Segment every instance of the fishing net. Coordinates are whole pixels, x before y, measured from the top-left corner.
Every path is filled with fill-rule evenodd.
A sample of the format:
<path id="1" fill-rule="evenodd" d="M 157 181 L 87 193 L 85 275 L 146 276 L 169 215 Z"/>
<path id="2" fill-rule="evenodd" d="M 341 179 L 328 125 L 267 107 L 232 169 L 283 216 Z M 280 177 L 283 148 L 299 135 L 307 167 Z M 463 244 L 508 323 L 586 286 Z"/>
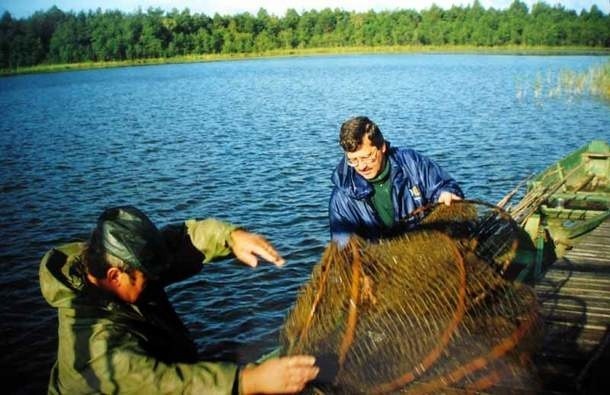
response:
<path id="1" fill-rule="evenodd" d="M 311 280 L 302 288 L 281 332 L 282 353 L 286 355 L 314 354 L 322 368 L 315 386 L 317 393 L 392 393 L 396 392 L 437 393 L 450 388 L 477 390 L 509 381 L 521 381 L 525 388 L 531 388 L 527 362 L 539 329 L 536 298 L 531 288 L 505 280 L 502 274 L 517 249 L 517 227 L 507 214 L 496 207 L 474 202 L 463 202 L 448 206 L 440 205 L 418 212 L 422 223 L 416 230 L 394 239 L 372 243 L 353 237 L 344 249 L 331 242 L 314 268 Z"/>

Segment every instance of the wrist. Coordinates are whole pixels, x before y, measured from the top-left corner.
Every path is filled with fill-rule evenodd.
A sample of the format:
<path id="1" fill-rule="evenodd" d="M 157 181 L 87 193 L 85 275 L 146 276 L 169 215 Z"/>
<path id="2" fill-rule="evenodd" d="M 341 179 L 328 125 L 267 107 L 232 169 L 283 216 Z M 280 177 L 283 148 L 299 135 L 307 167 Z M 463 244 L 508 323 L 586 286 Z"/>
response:
<path id="1" fill-rule="evenodd" d="M 237 227 L 233 226 L 230 230 L 226 239 L 227 246 L 232 250 L 235 244 L 235 236 L 239 235 L 239 234 L 247 232 L 244 228 L 240 227 Z"/>
<path id="2" fill-rule="evenodd" d="M 254 376 L 255 378 L 255 370 L 254 372 L 255 367 L 249 366 L 239 369 L 239 395 L 245 395 L 254 394 L 258 392 L 256 388 L 255 381 Z"/>

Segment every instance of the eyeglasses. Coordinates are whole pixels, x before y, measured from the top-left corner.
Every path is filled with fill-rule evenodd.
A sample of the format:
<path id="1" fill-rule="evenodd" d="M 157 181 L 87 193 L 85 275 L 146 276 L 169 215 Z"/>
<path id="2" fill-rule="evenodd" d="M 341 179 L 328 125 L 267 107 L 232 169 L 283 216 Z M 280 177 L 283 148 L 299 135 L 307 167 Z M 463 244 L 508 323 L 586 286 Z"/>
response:
<path id="1" fill-rule="evenodd" d="M 367 165 L 373 163 L 377 158 L 377 157 L 379 150 L 379 149 L 374 148 L 370 153 L 365 156 L 357 158 L 349 158 L 345 153 L 346 162 L 348 166 L 353 167 L 358 167 L 361 163 Z"/>

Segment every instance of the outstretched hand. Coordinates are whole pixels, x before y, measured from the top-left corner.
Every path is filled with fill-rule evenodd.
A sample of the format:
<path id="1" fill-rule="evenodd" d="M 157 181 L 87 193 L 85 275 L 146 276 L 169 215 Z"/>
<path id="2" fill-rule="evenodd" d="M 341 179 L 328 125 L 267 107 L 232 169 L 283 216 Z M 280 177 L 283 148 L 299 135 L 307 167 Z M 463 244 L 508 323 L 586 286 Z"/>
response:
<path id="1" fill-rule="evenodd" d="M 261 258 L 274 264 L 277 266 L 282 266 L 285 261 L 267 240 L 263 237 L 257 234 L 251 233 L 240 229 L 236 229 L 231 234 L 232 246 L 232 250 L 237 259 L 249 266 L 254 267 L 258 266 L 258 259 Z"/>
<path id="2" fill-rule="evenodd" d="M 439 203 L 443 203 L 448 206 L 450 205 L 452 201 L 457 201 L 462 200 L 460 197 L 450 192 L 444 191 L 442 192 L 441 192 L 439 197 L 438 200 Z"/>
<path id="3" fill-rule="evenodd" d="M 319 368 L 315 366 L 315 358 L 311 356 L 300 355 L 288 357 L 270 359 L 257 366 L 251 366 L 244 369 L 241 373 L 241 383 L 244 394 L 253 394 L 258 393 L 265 394 L 296 393 L 302 391 L 307 383 L 315 378 L 319 372 Z"/>

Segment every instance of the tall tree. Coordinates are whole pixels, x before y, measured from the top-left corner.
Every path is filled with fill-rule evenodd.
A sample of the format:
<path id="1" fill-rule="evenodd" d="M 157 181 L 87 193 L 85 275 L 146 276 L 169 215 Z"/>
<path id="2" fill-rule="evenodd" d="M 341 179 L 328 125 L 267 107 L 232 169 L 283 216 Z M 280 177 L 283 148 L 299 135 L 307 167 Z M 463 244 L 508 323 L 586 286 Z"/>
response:
<path id="1" fill-rule="evenodd" d="M 560 5 L 551 6 L 543 2 L 535 3 L 530 11 L 523 0 L 514 0 L 506 10 L 484 9 L 479 0 L 467 6 L 452 6 L 448 11 L 435 5 L 419 12 L 412 10 L 350 12 L 337 9 L 309 10 L 300 14 L 294 9 L 288 9 L 283 17 L 271 15 L 262 7 L 256 14 L 242 13 L 231 16 L 192 14 L 189 9 L 165 11 L 156 7 L 127 14 L 114 10 L 99 10 L 76 14 L 71 12 L 65 13 L 56 7 L 34 13 L 30 18 L 15 19 L 6 11 L 0 20 L 0 68 L 12 68 L 43 63 L 134 59 L 175 56 L 192 54 L 261 52 L 281 48 L 285 49 L 318 47 L 400 45 L 476 45 L 483 46 L 522 45 L 548 45 L 553 46 L 576 45 L 596 46 L 610 48 L 610 18 L 595 5 L 579 14 Z"/>

